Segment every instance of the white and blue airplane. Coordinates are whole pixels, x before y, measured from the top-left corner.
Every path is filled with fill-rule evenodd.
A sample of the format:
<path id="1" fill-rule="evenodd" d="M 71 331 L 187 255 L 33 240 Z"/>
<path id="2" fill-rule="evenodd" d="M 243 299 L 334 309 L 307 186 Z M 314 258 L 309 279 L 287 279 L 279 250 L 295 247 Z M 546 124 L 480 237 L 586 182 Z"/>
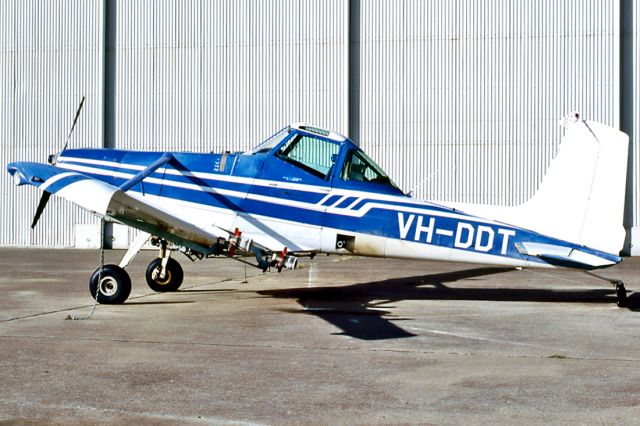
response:
<path id="1" fill-rule="evenodd" d="M 574 115 L 565 124 L 565 133 L 560 148 L 533 198 L 519 206 L 451 205 L 415 199 L 398 188 L 381 168 L 347 137 L 318 127 L 301 124 L 287 126 L 248 152 L 230 153 L 147 152 L 104 149 L 65 149 L 50 158 L 49 163 L 13 162 L 7 168 L 17 185 L 31 184 L 44 192 L 33 223 L 34 227 L 51 194 L 62 197 L 108 221 L 124 224 L 142 230 L 119 265 L 101 265 L 90 278 L 90 292 L 100 304 L 122 304 L 130 294 L 131 280 L 125 269 L 148 240 L 159 247 L 159 255 L 147 268 L 146 281 L 154 291 L 177 291 L 183 280 L 183 269 L 170 253 L 180 251 L 193 260 L 223 255 L 244 259 L 243 255 L 254 254 L 258 268 L 296 268 L 297 258 L 322 253 L 408 259 L 425 259 L 523 267 L 551 268 L 564 267 L 588 271 L 618 264 L 624 241 L 623 214 L 626 180 L 628 135 L 605 125 L 583 120 Z M 616 286 L 619 306 L 626 303 L 626 291 L 621 281 L 605 279 Z"/>

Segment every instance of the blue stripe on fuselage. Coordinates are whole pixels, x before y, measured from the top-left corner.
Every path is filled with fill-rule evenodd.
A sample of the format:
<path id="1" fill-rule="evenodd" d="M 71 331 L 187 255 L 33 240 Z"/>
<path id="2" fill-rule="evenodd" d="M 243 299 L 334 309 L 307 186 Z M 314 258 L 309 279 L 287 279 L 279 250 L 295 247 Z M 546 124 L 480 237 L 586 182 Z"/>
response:
<path id="1" fill-rule="evenodd" d="M 331 195 L 323 202 L 322 203 L 323 206 L 329 206 L 333 204 L 339 200 L 341 198 L 343 198 L 339 195 Z"/>
<path id="2" fill-rule="evenodd" d="M 357 197 L 348 197 L 334 207 L 337 208 L 346 208 L 350 206 L 351 204 L 357 200 Z"/>
<path id="3" fill-rule="evenodd" d="M 193 184 L 205 188 L 211 188 L 241 192 L 245 193 L 249 191 L 253 194 L 315 204 L 321 201 L 327 194 L 304 190 L 293 187 L 280 188 L 267 185 L 256 185 L 249 183 L 233 182 L 207 177 L 198 176 L 191 172 L 185 172 L 180 174 L 166 173 L 165 168 L 161 168 L 148 177 L 162 180 L 164 186 L 174 183 Z M 69 159 L 60 165 L 61 167 L 70 166 L 78 166 L 84 168 L 81 172 L 106 182 L 115 186 L 119 186 L 141 171 L 129 167 L 89 164 L 85 162 Z M 143 181 L 132 189 L 155 195 L 160 195 L 160 191 L 154 191 L 151 182 Z M 118 177 L 113 175 L 117 173 L 126 173 L 129 177 Z M 86 168 L 94 170 L 89 173 Z"/>

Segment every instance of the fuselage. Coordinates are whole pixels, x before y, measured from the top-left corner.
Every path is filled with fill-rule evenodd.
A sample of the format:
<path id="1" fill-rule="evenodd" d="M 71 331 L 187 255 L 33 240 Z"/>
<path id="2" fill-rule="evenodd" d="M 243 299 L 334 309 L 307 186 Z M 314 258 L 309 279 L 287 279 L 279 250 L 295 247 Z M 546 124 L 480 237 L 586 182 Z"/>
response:
<path id="1" fill-rule="evenodd" d="M 514 266 L 553 267 L 552 263 L 526 253 L 521 244 L 578 249 L 590 256 L 600 257 L 613 264 L 620 260 L 617 256 L 573 244 L 518 227 L 475 216 L 436 204 L 407 196 L 356 146 L 348 140 L 290 127 L 285 135 L 275 136 L 251 152 L 214 154 L 204 153 L 172 153 L 174 159 L 131 188 L 128 192 L 206 230 L 214 233 L 237 228 L 267 247 L 287 247 L 290 252 L 314 252 L 386 257 L 474 262 Z M 146 152 L 94 149 L 65 150 L 59 157 L 57 167 L 79 172 L 118 187 L 162 156 L 164 152 Z"/>

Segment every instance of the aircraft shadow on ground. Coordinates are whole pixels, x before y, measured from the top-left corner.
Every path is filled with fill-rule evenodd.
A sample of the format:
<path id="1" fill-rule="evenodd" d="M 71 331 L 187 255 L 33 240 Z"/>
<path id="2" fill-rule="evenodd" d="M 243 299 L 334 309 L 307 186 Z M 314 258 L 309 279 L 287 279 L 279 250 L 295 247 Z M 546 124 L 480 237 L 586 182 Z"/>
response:
<path id="1" fill-rule="evenodd" d="M 392 279 L 349 285 L 341 287 L 311 287 L 258 291 L 259 294 L 276 298 L 296 299 L 303 309 L 299 310 L 288 310 L 288 312 L 302 313 L 317 316 L 341 329 L 341 334 L 364 340 L 380 340 L 412 337 L 416 335 L 403 329 L 394 323 L 406 320 L 392 316 L 390 304 L 400 301 L 411 300 L 491 301 L 615 304 L 617 299 L 613 287 L 609 288 L 580 290 L 568 290 L 544 288 L 537 289 L 523 288 L 474 288 L 446 287 L 446 283 L 501 273 L 512 272 L 512 268 L 490 268 L 484 267 L 446 273 Z M 636 311 L 640 309 L 640 295 L 630 294 L 628 300 L 628 309 Z"/>
<path id="2" fill-rule="evenodd" d="M 194 301 L 136 301 L 134 298 L 133 301 L 127 301 L 126 304 L 127 306 L 140 305 L 164 305 L 185 304 L 194 303 Z"/>

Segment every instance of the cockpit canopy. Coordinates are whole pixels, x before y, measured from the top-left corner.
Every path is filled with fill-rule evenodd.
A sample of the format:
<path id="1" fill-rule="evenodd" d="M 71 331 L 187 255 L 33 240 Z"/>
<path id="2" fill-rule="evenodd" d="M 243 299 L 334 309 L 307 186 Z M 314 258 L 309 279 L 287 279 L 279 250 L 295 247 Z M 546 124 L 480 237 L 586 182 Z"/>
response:
<path id="1" fill-rule="evenodd" d="M 270 153 L 279 159 L 299 169 L 316 178 L 341 186 L 357 187 L 353 189 L 369 189 L 373 190 L 386 188 L 401 192 L 384 171 L 363 151 L 347 138 L 336 133 L 316 127 L 304 125 L 291 125 L 281 130 L 260 144 L 247 154 L 253 155 Z"/>

